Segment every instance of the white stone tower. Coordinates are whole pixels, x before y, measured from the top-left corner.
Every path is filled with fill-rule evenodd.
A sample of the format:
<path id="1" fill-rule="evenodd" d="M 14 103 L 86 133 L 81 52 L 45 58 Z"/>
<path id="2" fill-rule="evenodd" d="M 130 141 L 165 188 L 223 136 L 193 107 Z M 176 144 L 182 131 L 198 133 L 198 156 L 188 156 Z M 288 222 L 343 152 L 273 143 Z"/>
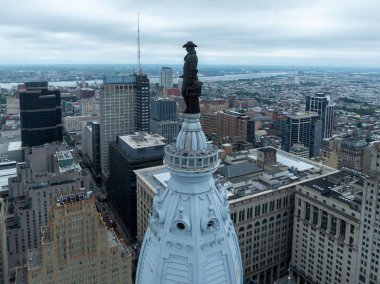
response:
<path id="1" fill-rule="evenodd" d="M 207 143 L 199 121 L 200 113 L 193 114 L 183 113 L 184 122 L 176 143 L 166 146 L 165 151 L 164 163 L 170 171 L 171 175 L 166 190 L 159 190 L 153 201 L 153 210 L 142 246 L 137 269 L 136 284 L 167 283 L 213 283 L 217 284 L 228 283 L 243 283 L 243 275 L 241 258 L 238 241 L 230 215 L 228 202 L 225 188 L 215 184 L 212 175 L 219 165 L 218 150 L 215 146 Z"/>

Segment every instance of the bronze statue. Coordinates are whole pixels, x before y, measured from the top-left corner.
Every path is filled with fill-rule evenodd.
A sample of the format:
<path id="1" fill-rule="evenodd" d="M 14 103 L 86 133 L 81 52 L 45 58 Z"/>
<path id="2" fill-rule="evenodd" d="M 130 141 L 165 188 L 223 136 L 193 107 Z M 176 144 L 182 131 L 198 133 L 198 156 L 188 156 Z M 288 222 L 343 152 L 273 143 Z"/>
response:
<path id="1" fill-rule="evenodd" d="M 202 83 L 198 79 L 197 75 L 198 71 L 197 68 L 198 60 L 195 49 L 198 46 L 192 42 L 193 41 L 189 41 L 183 45 L 183 48 L 186 48 L 187 54 L 184 58 L 183 75 L 180 77 L 183 78 L 183 83 L 181 93 L 184 99 L 186 106 L 184 113 L 190 113 L 194 114 L 196 113 L 200 113 L 199 102 L 199 97 L 201 94 L 201 87 Z"/>

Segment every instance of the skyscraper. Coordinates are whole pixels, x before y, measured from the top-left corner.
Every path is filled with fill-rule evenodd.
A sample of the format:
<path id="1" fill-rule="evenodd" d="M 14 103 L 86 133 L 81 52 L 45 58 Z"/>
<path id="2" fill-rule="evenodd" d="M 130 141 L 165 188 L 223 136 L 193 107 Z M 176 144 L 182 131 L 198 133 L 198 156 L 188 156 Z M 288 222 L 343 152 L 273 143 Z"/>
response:
<path id="1" fill-rule="evenodd" d="M 6 229 L 5 221 L 7 204 L 5 202 L 1 197 L 0 199 L 0 284 L 4 284 L 8 283 L 8 261 L 7 250 L 7 246 Z"/>
<path id="2" fill-rule="evenodd" d="M 151 100 L 150 109 L 150 131 L 158 134 L 166 138 L 168 143 L 172 143 L 178 134 L 179 130 L 179 123 L 176 117 L 176 103 L 173 99 L 169 99 L 160 97 L 156 97 Z"/>
<path id="3" fill-rule="evenodd" d="M 139 74 L 120 77 L 108 77 L 104 79 L 103 92 L 100 97 L 100 131 L 101 165 L 103 173 L 107 177 L 109 173 L 109 143 L 115 141 L 117 135 L 130 134 L 136 131 L 149 131 L 149 81 L 145 75 Z"/>
<path id="4" fill-rule="evenodd" d="M 99 175 L 101 171 L 101 167 L 100 146 L 100 125 L 97 121 L 91 123 L 92 127 L 92 157 L 93 169 L 96 175 Z"/>
<path id="5" fill-rule="evenodd" d="M 361 210 L 359 246 L 357 272 L 358 278 L 356 283 L 361 284 L 370 284 L 379 283 L 380 279 L 379 258 L 380 260 L 380 228 L 380 209 L 379 211 L 380 204 L 380 141 L 372 142 L 370 149 L 369 169 L 368 176 L 364 181 L 362 210 Z"/>
<path id="6" fill-rule="evenodd" d="M 49 209 L 49 225 L 41 228 L 41 249 L 33 249 L 28 252 L 28 262 L 27 271 L 30 284 L 39 283 L 101 283 L 132 284 L 132 262 L 133 256 L 124 243 L 120 241 L 112 230 L 107 229 L 95 207 L 95 200 L 91 192 L 81 190 L 65 195 L 59 195 Z"/>
<path id="7" fill-rule="evenodd" d="M 357 283 L 356 267 L 360 265 L 357 258 L 358 254 L 358 244 L 363 240 L 359 236 L 360 210 L 360 193 L 358 196 L 353 188 L 357 180 L 352 180 L 342 172 L 338 172 L 331 175 L 325 175 L 297 185 L 295 192 L 295 199 L 292 254 L 292 270 L 293 276 L 298 283 Z"/>
<path id="8" fill-rule="evenodd" d="M 322 126 L 317 113 L 308 112 L 304 113 L 297 113 L 293 115 L 288 115 L 282 126 L 282 135 L 281 148 L 285 151 L 290 152 L 294 144 L 301 144 L 309 149 L 309 157 L 318 157 L 320 154 L 321 136 Z"/>
<path id="9" fill-rule="evenodd" d="M 160 87 L 169 88 L 173 88 L 173 72 L 172 68 L 168 67 L 162 67 L 160 74 Z"/>
<path id="10" fill-rule="evenodd" d="M 125 135 L 117 136 L 116 142 L 110 142 L 110 173 L 107 186 L 107 190 L 109 195 L 109 199 L 113 207 L 126 225 L 132 238 L 136 236 L 137 227 L 136 206 L 136 177 L 134 170 L 163 164 L 162 163 L 165 143 L 163 142 L 164 138 L 155 134 L 152 135 L 142 132 L 132 135 Z"/>
<path id="11" fill-rule="evenodd" d="M 85 123 L 87 124 L 82 127 L 81 137 L 82 139 L 82 149 L 83 159 L 86 164 L 90 166 L 91 170 L 92 170 L 93 176 L 97 176 L 99 178 L 101 174 L 100 157 L 100 127 L 99 122 L 95 121 Z"/>
<path id="12" fill-rule="evenodd" d="M 318 113 L 320 119 L 322 123 L 322 138 L 328 138 L 332 137 L 333 132 L 334 116 L 334 111 L 335 105 L 331 101 L 330 96 L 327 96 L 323 93 L 318 93 L 313 96 L 306 96 L 306 111 L 314 112 Z"/>
<path id="13" fill-rule="evenodd" d="M 24 84 L 27 89 L 20 91 L 20 108 L 21 130 L 21 139 L 23 147 L 27 147 L 36 146 L 56 141 L 62 141 L 62 120 L 60 94 L 60 90 L 48 89 L 48 82 L 29 82 Z"/>
<path id="14" fill-rule="evenodd" d="M 137 131 L 142 131 L 149 132 L 149 127 L 150 119 L 149 121 L 150 101 L 149 84 L 149 80 L 146 75 L 142 74 L 135 74 L 136 80 L 137 99 L 136 104 L 136 109 L 137 113 L 136 120 Z"/>
<path id="15" fill-rule="evenodd" d="M 25 162 L 17 164 L 17 176 L 9 180 L 9 202 L 8 209 L 6 213 L 7 239 L 12 241 L 8 241 L 8 255 L 9 271 L 12 276 L 15 272 L 16 267 L 23 266 L 26 262 L 27 250 L 40 247 L 40 227 L 48 224 L 48 212 L 53 198 L 59 193 L 64 194 L 78 190 L 83 187 L 90 188 L 90 174 L 76 163 L 71 153 L 62 145 L 46 145 L 35 147 L 30 147 L 25 153 Z"/>

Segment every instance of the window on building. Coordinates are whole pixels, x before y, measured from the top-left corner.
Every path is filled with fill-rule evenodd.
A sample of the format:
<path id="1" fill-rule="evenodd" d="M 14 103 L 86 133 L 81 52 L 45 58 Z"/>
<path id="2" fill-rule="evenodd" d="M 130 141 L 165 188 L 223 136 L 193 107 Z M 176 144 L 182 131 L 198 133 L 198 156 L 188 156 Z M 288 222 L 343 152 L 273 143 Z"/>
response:
<path id="1" fill-rule="evenodd" d="M 318 208 L 314 206 L 313 211 L 313 222 L 314 224 L 318 224 L 318 216 L 319 212 Z"/>
<path id="2" fill-rule="evenodd" d="M 336 232 L 337 218 L 333 216 L 331 216 L 331 221 L 330 230 L 332 234 L 335 234 Z"/>
<path id="3" fill-rule="evenodd" d="M 306 202 L 305 211 L 305 218 L 306 220 L 310 220 L 310 209 L 311 211 L 310 207 L 311 208 L 310 204 Z"/>
<path id="4" fill-rule="evenodd" d="M 321 228 L 325 230 L 327 230 L 328 216 L 327 212 L 322 210 L 321 223 Z"/>

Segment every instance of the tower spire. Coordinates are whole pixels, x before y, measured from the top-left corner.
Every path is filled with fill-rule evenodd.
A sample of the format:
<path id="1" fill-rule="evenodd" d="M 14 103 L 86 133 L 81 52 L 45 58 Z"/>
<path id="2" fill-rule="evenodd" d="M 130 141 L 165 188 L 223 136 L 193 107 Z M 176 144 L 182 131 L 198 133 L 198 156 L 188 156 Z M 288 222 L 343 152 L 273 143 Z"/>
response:
<path id="1" fill-rule="evenodd" d="M 183 114 L 184 121 L 176 142 L 165 147 L 164 163 L 170 174 L 166 188 L 160 188 L 153 200 L 152 211 L 140 253 L 136 275 L 136 284 L 187 283 L 207 284 L 212 283 L 243 284 L 243 271 L 238 239 L 230 215 L 227 191 L 227 186 L 220 186 L 214 180 L 212 174 L 219 168 L 218 147 L 208 143 L 201 126 L 199 112 L 193 111 Z M 198 90 L 200 95 L 201 89 L 201 83 Z M 193 101 L 188 105 L 197 103 Z M 188 46 L 188 51 L 192 52 Z"/>
<path id="2" fill-rule="evenodd" d="M 141 64 L 140 60 L 141 56 L 140 51 L 140 37 L 139 20 L 139 11 L 138 14 L 138 21 L 137 38 L 137 54 L 138 68 L 136 73 L 139 74 L 141 73 Z"/>

